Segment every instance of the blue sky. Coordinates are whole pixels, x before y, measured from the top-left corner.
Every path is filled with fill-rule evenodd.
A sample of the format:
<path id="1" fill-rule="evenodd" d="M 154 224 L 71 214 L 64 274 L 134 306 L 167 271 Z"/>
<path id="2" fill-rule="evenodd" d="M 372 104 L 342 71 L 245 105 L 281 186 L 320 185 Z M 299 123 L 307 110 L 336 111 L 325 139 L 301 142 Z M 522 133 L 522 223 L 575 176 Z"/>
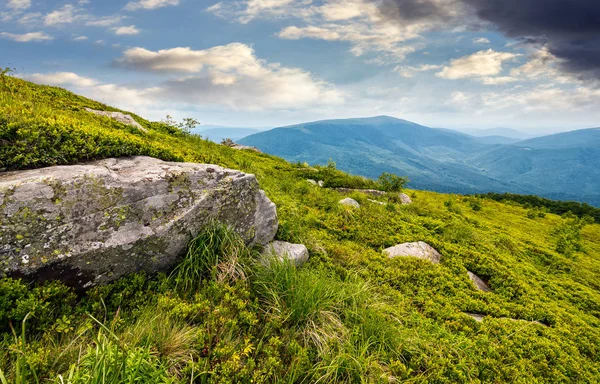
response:
<path id="1" fill-rule="evenodd" d="M 152 119 L 159 119 L 169 114 L 179 118 L 191 115 L 207 125 L 247 126 L 277 126 L 320 119 L 389 115 L 436 127 L 463 128 L 513 127 L 534 132 L 549 132 L 600 126 L 600 89 L 595 76 L 583 76 L 579 66 L 575 71 L 573 57 L 562 56 L 556 42 L 565 42 L 559 36 L 549 41 L 527 41 L 506 26 L 506 22 L 481 18 L 482 5 L 475 0 L 426 0 L 435 5 L 435 12 L 410 12 L 406 6 L 412 1 L 387 1 L 397 8 L 383 8 L 380 2 L 365 0 L 139 0 L 130 1 L 98 0 L 4 0 L 0 5 L 0 65 L 17 68 L 17 75 L 36 82 L 60 86 Z"/>

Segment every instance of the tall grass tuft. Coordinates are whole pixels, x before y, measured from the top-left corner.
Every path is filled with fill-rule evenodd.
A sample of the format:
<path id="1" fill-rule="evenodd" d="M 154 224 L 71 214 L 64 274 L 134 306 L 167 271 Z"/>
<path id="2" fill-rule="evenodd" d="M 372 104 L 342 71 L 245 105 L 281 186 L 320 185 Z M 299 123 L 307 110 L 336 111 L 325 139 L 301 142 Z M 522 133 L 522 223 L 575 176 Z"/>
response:
<path id="1" fill-rule="evenodd" d="M 184 259 L 171 273 L 170 278 L 176 290 L 183 294 L 195 293 L 206 280 L 214 279 L 220 282 L 232 282 L 239 279 L 246 279 L 246 273 L 243 265 L 252 258 L 252 252 L 245 244 L 242 238 L 227 226 L 219 223 L 212 223 L 206 230 L 202 232 L 188 244 L 188 250 Z"/>

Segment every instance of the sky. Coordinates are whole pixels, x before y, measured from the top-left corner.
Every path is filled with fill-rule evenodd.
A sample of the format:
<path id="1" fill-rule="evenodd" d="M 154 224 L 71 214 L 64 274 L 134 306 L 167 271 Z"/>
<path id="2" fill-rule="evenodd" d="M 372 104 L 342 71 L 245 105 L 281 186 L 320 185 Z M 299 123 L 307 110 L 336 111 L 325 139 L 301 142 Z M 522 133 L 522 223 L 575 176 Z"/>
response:
<path id="1" fill-rule="evenodd" d="M 168 114 L 176 118 L 193 117 L 204 124 L 243 127 L 273 127 L 323 119 L 388 115 L 435 127 L 466 129 L 508 127 L 534 133 L 563 131 L 600 126 L 600 1 L 594 0 L 133 0 L 0 0 L 0 67 L 15 67 L 17 76 L 42 84 L 56 85 L 156 121 Z"/>

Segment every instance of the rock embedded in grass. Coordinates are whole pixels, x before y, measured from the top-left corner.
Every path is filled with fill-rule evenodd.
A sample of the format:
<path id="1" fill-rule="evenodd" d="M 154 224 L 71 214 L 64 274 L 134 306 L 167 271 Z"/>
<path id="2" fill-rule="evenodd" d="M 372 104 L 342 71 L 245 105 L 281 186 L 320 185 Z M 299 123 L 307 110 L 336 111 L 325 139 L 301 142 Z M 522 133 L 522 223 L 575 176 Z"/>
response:
<path id="1" fill-rule="evenodd" d="M 281 260 L 285 260 L 286 259 L 291 261 L 298 267 L 305 263 L 309 259 L 309 255 L 308 250 L 306 246 L 302 244 L 294 244 L 286 242 L 280 241 L 274 241 L 267 245 L 262 253 L 267 257 L 276 257 Z"/>
<path id="2" fill-rule="evenodd" d="M 339 204 L 346 206 L 349 206 L 355 208 L 359 208 L 360 206 L 360 204 L 355 200 L 351 198 L 346 198 L 339 201 Z"/>
<path id="3" fill-rule="evenodd" d="M 167 269 L 174 265 L 184 253 L 189 240 L 213 221 L 225 223 L 241 236 L 248 245 L 265 245 L 272 241 L 277 230 L 277 209 L 260 188 L 254 175 L 207 164 L 165 162 L 148 156 L 131 158 L 107 159 L 87 164 L 53 167 L 0 174 L 0 267 L 7 275 L 37 280 L 60 279 L 73 286 L 81 288 L 112 281 L 126 274 L 139 271 L 152 273 Z"/>
<path id="4" fill-rule="evenodd" d="M 140 130 L 145 133 L 148 131 L 134 119 L 131 115 L 120 112 L 115 112 L 95 110 L 87 107 L 84 109 L 89 112 L 97 115 L 111 118 L 123 124 L 132 126 Z"/>
<path id="5" fill-rule="evenodd" d="M 470 271 L 467 271 L 469 277 L 473 284 L 478 290 L 486 292 L 491 292 L 491 288 L 487 285 L 485 281 L 484 281 L 478 276 L 474 273 Z"/>
<path id="6" fill-rule="evenodd" d="M 407 195 L 403 193 L 399 193 L 399 196 L 401 204 L 404 205 L 412 204 L 412 199 Z"/>
<path id="7" fill-rule="evenodd" d="M 234 145 L 230 147 L 237 150 L 249 150 L 254 151 L 260 153 L 262 153 L 262 151 L 256 147 L 251 146 L 247 146 L 239 144 L 234 144 Z"/>
<path id="8" fill-rule="evenodd" d="M 405 243 L 397 245 L 393 247 L 388 248 L 383 251 L 387 256 L 391 258 L 398 257 L 417 257 L 417 258 L 429 261 L 435 264 L 439 263 L 441 259 L 441 254 L 435 249 L 428 244 L 422 241 L 418 241 L 420 242 Z"/>

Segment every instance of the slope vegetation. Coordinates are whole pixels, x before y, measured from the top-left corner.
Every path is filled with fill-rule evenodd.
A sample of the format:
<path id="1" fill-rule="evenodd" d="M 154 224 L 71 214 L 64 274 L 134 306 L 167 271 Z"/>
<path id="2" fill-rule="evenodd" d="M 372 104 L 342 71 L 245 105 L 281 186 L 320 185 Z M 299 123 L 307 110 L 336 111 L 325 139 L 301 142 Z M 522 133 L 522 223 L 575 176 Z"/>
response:
<path id="1" fill-rule="evenodd" d="M 278 239 L 307 245 L 312 259 L 299 270 L 287 263 L 256 264 L 255 250 L 247 249 L 234 234 L 217 225 L 192 242 L 187 256 L 172 273 L 156 276 L 133 275 L 106 286 L 96 287 L 80 297 L 58 282 L 35 287 L 18 280 L 0 279 L 0 381 L 24 383 L 93 383 L 150 382 L 154 383 L 305 382 L 417 382 L 440 383 L 475 382 L 600 382 L 600 225 L 569 215 L 559 216 L 538 210 L 533 214 L 518 204 L 422 191 L 406 191 L 415 203 L 401 206 L 392 196 L 376 198 L 388 205 L 373 204 L 361 193 L 350 194 L 362 205 L 357 210 L 337 204 L 347 195 L 306 182 L 307 175 L 315 174 L 331 184 L 370 187 L 373 183 L 329 167 L 314 168 L 250 151 L 237 151 L 134 116 L 148 134 L 87 112 L 82 108 L 113 109 L 57 88 L 37 86 L 11 77 L 0 82 L 0 163 L 8 170 L 72 163 L 112 156 L 143 154 L 168 160 L 206 162 L 254 173 L 270 199 L 277 204 L 280 223 Z M 385 258 L 380 250 L 399 243 L 425 240 L 442 254 L 440 265 L 409 257 Z M 473 271 L 488 283 L 492 292 L 477 291 L 466 272 Z M 467 313 L 480 314 L 480 322 Z"/>

